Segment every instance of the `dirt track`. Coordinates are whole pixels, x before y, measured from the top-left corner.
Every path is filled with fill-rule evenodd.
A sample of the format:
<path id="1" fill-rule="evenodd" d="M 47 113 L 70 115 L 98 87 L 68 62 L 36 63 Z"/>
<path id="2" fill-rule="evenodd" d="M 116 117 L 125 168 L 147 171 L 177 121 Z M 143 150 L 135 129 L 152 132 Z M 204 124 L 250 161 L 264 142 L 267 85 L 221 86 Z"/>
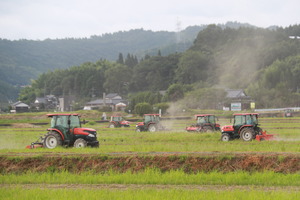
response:
<path id="1" fill-rule="evenodd" d="M 145 170 L 147 168 L 153 168 L 161 170 L 163 172 L 173 170 L 183 170 L 187 173 L 193 173 L 201 171 L 205 172 L 218 171 L 222 172 L 243 171 L 253 172 L 256 171 L 272 171 L 282 173 L 300 173 L 300 158 L 299 154 L 247 154 L 225 155 L 207 155 L 136 155 L 124 156 L 88 155 L 56 156 L 20 157 L 0 156 L 0 173 L 14 173 L 25 172 L 29 170 L 33 172 L 64 171 L 68 171 L 74 173 L 79 173 L 83 171 L 92 170 L 95 172 L 103 172 L 111 170 L 122 172 L 130 171 L 137 172 Z"/>

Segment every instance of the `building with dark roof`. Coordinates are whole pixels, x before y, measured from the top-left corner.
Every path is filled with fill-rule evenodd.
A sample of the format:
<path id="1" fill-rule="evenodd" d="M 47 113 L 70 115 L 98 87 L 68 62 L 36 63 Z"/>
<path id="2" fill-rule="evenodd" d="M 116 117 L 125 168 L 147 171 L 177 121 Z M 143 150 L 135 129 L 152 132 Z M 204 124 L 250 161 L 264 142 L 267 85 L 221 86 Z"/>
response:
<path id="1" fill-rule="evenodd" d="M 111 94 L 103 95 L 104 98 L 102 99 L 98 99 L 91 101 L 87 103 L 86 104 L 84 108 L 85 110 L 89 110 L 97 108 L 110 107 L 114 112 L 117 108 L 121 108 L 124 109 L 128 104 L 129 103 L 125 100 L 123 100 L 121 96 L 116 93 L 109 93 Z"/>
<path id="2" fill-rule="evenodd" d="M 247 110 L 251 108 L 251 103 L 255 102 L 254 101 L 250 96 L 247 96 L 243 89 L 227 89 L 226 92 L 227 92 L 226 99 L 224 103 L 224 107 L 230 110 L 235 111 Z"/>

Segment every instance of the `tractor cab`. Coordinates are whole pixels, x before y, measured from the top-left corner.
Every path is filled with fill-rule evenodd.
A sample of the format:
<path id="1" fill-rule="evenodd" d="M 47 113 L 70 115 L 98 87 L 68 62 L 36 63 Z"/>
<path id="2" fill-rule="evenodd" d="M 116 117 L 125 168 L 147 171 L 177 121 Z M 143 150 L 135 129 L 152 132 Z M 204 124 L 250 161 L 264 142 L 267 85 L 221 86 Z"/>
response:
<path id="1" fill-rule="evenodd" d="M 220 125 L 216 123 L 217 118 L 216 117 L 215 115 L 209 114 L 202 114 L 200 115 L 195 115 L 196 123 L 196 124 L 189 126 L 191 127 L 186 127 L 186 130 L 189 132 L 193 131 L 200 132 L 205 132 L 220 131 Z"/>
<path id="2" fill-rule="evenodd" d="M 146 124 L 151 123 L 159 123 L 160 119 L 159 115 L 157 114 L 145 114 L 144 117 L 144 121 Z"/>
<path id="3" fill-rule="evenodd" d="M 80 119 L 78 115 L 53 115 L 51 114 L 46 116 L 51 117 L 51 124 L 50 129 L 56 129 L 60 131 L 66 138 L 70 137 L 70 134 L 74 128 L 81 128 L 81 126 Z"/>
<path id="4" fill-rule="evenodd" d="M 146 131 L 154 132 L 160 130 L 164 130 L 164 127 L 161 125 L 160 120 L 160 115 L 158 114 L 144 114 L 144 118 L 143 122 L 138 122 L 136 126 L 136 130 L 137 132 Z"/>
<path id="5" fill-rule="evenodd" d="M 233 127 L 236 133 L 239 129 L 244 126 L 253 127 L 255 127 L 254 128 L 258 126 L 258 114 L 256 113 L 252 114 L 235 114 L 234 117 L 234 122 Z"/>

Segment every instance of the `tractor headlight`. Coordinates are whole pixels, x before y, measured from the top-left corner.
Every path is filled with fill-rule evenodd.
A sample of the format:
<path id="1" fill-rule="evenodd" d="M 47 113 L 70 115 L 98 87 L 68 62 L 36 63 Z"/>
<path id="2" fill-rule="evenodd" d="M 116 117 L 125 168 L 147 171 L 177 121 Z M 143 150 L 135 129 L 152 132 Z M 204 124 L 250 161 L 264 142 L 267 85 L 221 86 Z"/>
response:
<path id="1" fill-rule="evenodd" d="M 89 134 L 88 137 L 95 137 L 95 135 L 93 134 Z"/>

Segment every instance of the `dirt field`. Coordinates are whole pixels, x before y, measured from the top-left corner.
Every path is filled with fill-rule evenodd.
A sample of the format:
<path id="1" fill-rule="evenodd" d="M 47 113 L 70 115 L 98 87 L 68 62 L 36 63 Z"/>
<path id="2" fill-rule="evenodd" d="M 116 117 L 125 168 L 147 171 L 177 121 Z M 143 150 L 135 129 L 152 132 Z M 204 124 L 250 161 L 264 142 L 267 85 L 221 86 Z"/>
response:
<path id="1" fill-rule="evenodd" d="M 161 170 L 163 172 L 173 170 L 183 170 L 187 173 L 195 173 L 200 171 L 205 172 L 217 171 L 222 172 L 245 171 L 252 172 L 261 171 L 272 171 L 282 173 L 300 173 L 300 154 L 272 154 L 247 154 L 225 155 L 193 155 L 162 155 L 140 156 L 136 155 L 128 156 L 111 156 L 81 155 L 73 156 L 59 155 L 31 157 L 24 156 L 20 157 L 0 156 L 0 173 L 22 173 L 27 171 L 36 172 L 46 172 L 50 169 L 57 171 L 68 171 L 74 173 L 78 173 L 89 170 L 96 172 L 105 172 L 111 170 L 121 172 L 125 172 L 129 170 L 135 172 L 143 171 L 147 168 L 153 168 Z"/>

